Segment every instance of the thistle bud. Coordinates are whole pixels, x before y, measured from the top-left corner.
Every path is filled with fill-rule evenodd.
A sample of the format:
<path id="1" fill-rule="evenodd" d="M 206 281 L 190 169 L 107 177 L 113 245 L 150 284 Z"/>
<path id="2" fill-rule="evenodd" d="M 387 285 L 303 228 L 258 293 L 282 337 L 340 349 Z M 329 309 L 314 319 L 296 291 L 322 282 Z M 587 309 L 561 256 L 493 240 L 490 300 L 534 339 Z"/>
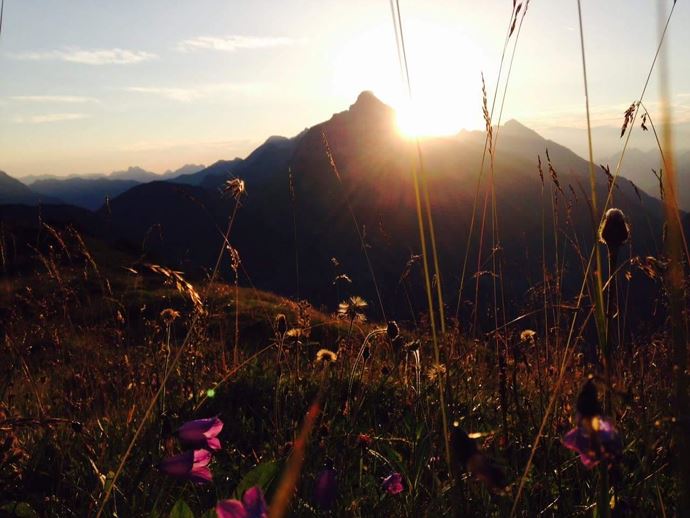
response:
<path id="1" fill-rule="evenodd" d="M 597 388 L 590 378 L 582 387 L 577 397 L 576 408 L 581 417 L 592 417 L 602 413 L 601 405 L 599 401 Z"/>
<path id="2" fill-rule="evenodd" d="M 619 209 L 615 208 L 610 208 L 606 213 L 599 230 L 599 238 L 600 242 L 606 244 L 609 249 L 616 249 L 628 241 L 630 234 L 630 228 L 623 212 Z"/>

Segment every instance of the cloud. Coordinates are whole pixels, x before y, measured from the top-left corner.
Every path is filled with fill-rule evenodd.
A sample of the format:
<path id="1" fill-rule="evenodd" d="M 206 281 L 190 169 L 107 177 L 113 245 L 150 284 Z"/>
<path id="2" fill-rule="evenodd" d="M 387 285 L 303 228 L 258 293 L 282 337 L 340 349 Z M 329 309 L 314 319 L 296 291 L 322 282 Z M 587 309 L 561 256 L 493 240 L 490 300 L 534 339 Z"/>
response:
<path id="1" fill-rule="evenodd" d="M 244 49 L 254 49 L 271 48 L 291 45 L 294 41 L 290 38 L 284 37 L 263 37 L 251 36 L 232 35 L 223 37 L 205 36 L 200 36 L 193 38 L 184 40 L 178 43 L 177 48 L 179 51 L 186 52 L 197 50 L 216 50 L 228 52 L 233 52 Z"/>
<path id="2" fill-rule="evenodd" d="M 80 113 L 55 113 L 51 114 L 34 115 L 27 117 L 18 117 L 14 119 L 14 123 L 25 124 L 39 124 L 75 120 L 84 119 L 90 117 L 88 114 Z"/>
<path id="3" fill-rule="evenodd" d="M 131 92 L 156 95 L 172 100 L 186 102 L 214 96 L 225 93 L 231 93 L 252 94 L 265 91 L 267 85 L 262 83 L 214 83 L 212 84 L 204 84 L 191 87 L 168 87 L 146 86 L 133 86 L 127 87 L 123 90 Z"/>
<path id="4" fill-rule="evenodd" d="M 91 65 L 122 64 L 133 64 L 154 59 L 158 57 L 157 55 L 149 52 L 116 48 L 110 49 L 89 49 L 70 48 L 66 49 L 38 52 L 30 52 L 14 54 L 11 56 L 16 59 L 32 61 L 53 60 L 58 60 L 75 63 Z"/>
<path id="5" fill-rule="evenodd" d="M 47 103 L 78 103 L 99 102 L 99 100 L 92 97 L 60 95 L 31 95 L 29 96 L 10 96 L 9 99 L 15 101 L 24 102 Z"/>

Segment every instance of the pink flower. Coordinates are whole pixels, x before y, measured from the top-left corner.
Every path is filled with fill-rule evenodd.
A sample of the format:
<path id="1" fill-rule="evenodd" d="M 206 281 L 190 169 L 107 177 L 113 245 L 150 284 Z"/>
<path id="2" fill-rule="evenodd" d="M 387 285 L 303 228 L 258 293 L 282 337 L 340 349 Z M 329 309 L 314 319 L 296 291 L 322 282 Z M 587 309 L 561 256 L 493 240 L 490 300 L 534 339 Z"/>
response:
<path id="1" fill-rule="evenodd" d="M 390 494 L 395 495 L 401 493 L 404 489 L 402 481 L 402 477 L 399 473 L 395 472 L 390 475 L 384 479 L 382 484 L 385 490 Z"/>
<path id="2" fill-rule="evenodd" d="M 212 418 L 201 419 L 190 421 L 181 426 L 177 431 L 180 441 L 192 447 L 199 448 L 206 448 L 216 451 L 221 448 L 220 442 L 217 436 L 223 428 L 223 422 L 217 417 L 210 417 Z"/>
<path id="3" fill-rule="evenodd" d="M 212 481 L 212 475 L 208 466 L 211 461 L 212 456 L 210 452 L 206 450 L 200 449 L 198 450 L 191 450 L 162 460 L 158 465 L 158 469 L 165 474 L 178 478 L 190 480 L 195 483 L 204 483 Z"/>
<path id="4" fill-rule="evenodd" d="M 231 499 L 219 501 L 216 506 L 216 511 L 218 518 L 267 518 L 267 508 L 262 490 L 259 486 L 254 486 L 246 491 L 242 497 L 242 501 Z"/>

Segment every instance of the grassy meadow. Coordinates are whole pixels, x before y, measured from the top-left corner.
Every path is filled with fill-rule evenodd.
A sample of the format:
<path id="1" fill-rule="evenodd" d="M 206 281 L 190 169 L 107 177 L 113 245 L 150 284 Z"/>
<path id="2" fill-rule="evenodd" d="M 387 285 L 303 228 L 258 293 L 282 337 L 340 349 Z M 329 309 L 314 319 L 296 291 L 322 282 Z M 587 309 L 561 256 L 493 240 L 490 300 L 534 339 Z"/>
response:
<path id="1" fill-rule="evenodd" d="M 492 96 L 484 90 L 486 141 L 469 236 L 481 229 L 484 257 L 464 257 L 459 298 L 443 292 L 422 157 L 412 166 L 420 232 L 419 269 L 426 307 L 405 321 L 385 321 L 377 299 L 363 300 L 342 274 L 322 281 L 333 292 L 333 307 L 318 307 L 254 288 L 233 246 L 233 218 L 242 211 L 244 183 L 237 178 L 226 182 L 227 202 L 236 208 L 218 237 L 218 262 L 203 276 L 190 276 L 79 232 L 69 224 L 54 226 L 45 222 L 20 234 L 0 223 L 0 516 L 236 517 L 589 516 L 687 516 L 690 482 L 687 365 L 687 247 L 678 209 L 671 151 L 665 152 L 665 249 L 656 257 L 629 257 L 623 253 L 635 232 L 606 199 L 590 198 L 592 248 L 581 247 L 576 234 L 556 210 L 542 215 L 542 236 L 541 279 L 534 280 L 532 306 L 506 309 L 502 294 L 503 276 L 493 172 L 500 106 L 490 101 L 506 95 L 497 87 Z M 626 286 L 640 276 L 653 286 L 659 312 L 643 334 L 628 332 Z M 582 287 L 574 298 L 560 290 L 564 267 L 558 244 L 544 238 L 546 228 L 577 253 Z M 505 38 L 504 89 L 528 4 L 515 3 Z M 624 146 L 631 131 L 640 131 L 641 97 L 621 119 Z M 550 161 L 535 171 L 557 203 L 560 187 Z M 492 306 L 479 308 L 479 278 L 490 278 Z M 654 130 L 661 148 L 668 150 L 662 113 Z M 324 149 L 337 176 L 339 167 L 324 136 Z M 610 173 L 610 196 L 620 170 Z M 369 264 L 370 281 L 375 285 L 375 265 Z M 248 501 L 258 494 L 267 505 Z M 203 427 L 213 418 L 214 432 Z M 185 426 L 196 431 L 186 439 Z M 275 251 L 291 258 L 292 250 Z M 360 228 L 351 206 L 354 227 Z"/>

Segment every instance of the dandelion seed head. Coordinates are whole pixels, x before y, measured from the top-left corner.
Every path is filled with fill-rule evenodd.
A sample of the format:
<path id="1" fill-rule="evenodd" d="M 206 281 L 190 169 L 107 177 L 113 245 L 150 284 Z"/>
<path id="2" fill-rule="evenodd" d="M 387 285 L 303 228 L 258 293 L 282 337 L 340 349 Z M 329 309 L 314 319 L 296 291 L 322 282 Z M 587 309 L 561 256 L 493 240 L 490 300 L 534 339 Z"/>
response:
<path id="1" fill-rule="evenodd" d="M 536 334 L 537 333 L 533 330 L 529 329 L 524 329 L 520 334 L 520 338 L 521 342 L 534 341 Z"/>
<path id="2" fill-rule="evenodd" d="M 333 363 L 337 361 L 337 354 L 331 350 L 325 349 L 320 349 L 316 355 L 316 363 Z"/>
<path id="3" fill-rule="evenodd" d="M 180 317 L 180 312 L 171 308 L 167 308 L 161 311 L 160 316 L 166 326 L 170 326 L 176 319 Z"/>

